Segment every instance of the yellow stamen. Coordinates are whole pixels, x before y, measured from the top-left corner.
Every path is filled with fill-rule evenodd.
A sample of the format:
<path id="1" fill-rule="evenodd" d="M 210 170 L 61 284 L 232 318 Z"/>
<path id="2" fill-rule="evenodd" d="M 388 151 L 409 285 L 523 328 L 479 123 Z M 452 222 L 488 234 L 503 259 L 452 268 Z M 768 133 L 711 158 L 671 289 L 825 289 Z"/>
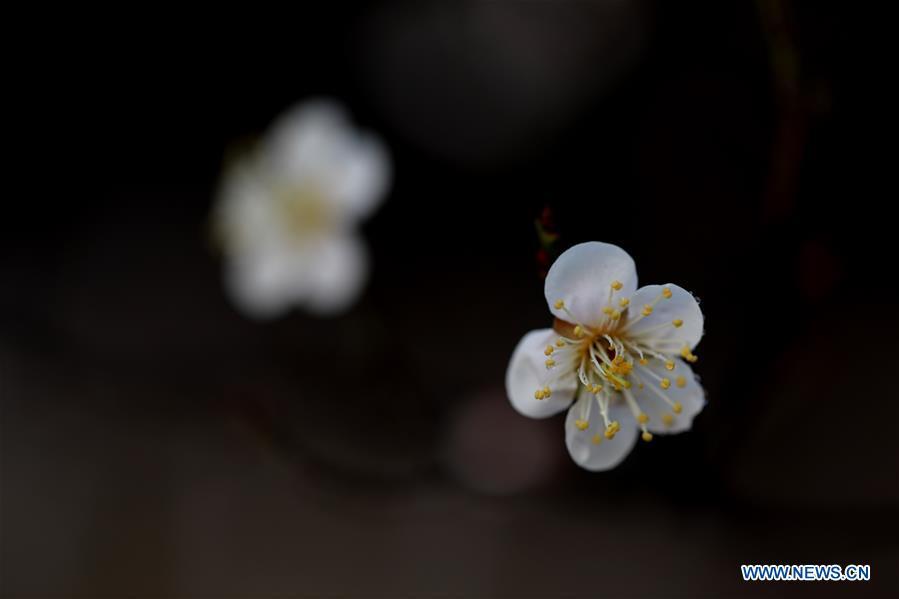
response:
<path id="1" fill-rule="evenodd" d="M 683 376 L 680 376 L 676 377 L 675 382 L 677 387 L 682 388 L 686 386 L 686 378 Z"/>
<path id="2" fill-rule="evenodd" d="M 645 366 L 646 365 L 648 364 L 648 359 L 644 358 L 640 358 L 639 361 L 640 364 Z"/>
<path id="3" fill-rule="evenodd" d="M 622 387 L 629 388 L 631 386 L 629 381 L 627 381 L 616 375 L 614 370 L 610 371 L 612 372 L 607 371 L 605 372 L 607 379 L 611 381 L 614 388 L 618 391 L 620 391 Z"/>
<path id="4" fill-rule="evenodd" d="M 574 329 L 574 335 L 579 338 L 583 336 L 584 334 L 584 330 L 580 325 L 576 325 Z"/>
<path id="5" fill-rule="evenodd" d="M 616 290 L 616 291 L 620 290 L 623 286 L 623 285 L 620 281 L 614 280 L 611 284 L 612 289 Z"/>
<path id="6" fill-rule="evenodd" d="M 547 368 L 551 368 L 555 366 L 556 363 L 554 359 L 550 358 L 545 361 L 545 364 Z"/>
<path id="7" fill-rule="evenodd" d="M 578 429 L 582 431 L 586 430 L 589 426 L 589 421 L 579 419 L 575 421 L 575 425 Z"/>
<path id="8" fill-rule="evenodd" d="M 545 394 L 543 389 L 539 389 L 535 391 L 534 395 L 535 399 L 539 400 L 543 400 L 545 398 Z"/>
<path id="9" fill-rule="evenodd" d="M 551 389 L 547 386 L 543 388 L 544 399 L 545 398 L 550 398 L 552 394 Z"/>
<path id="10" fill-rule="evenodd" d="M 663 295 L 665 299 L 670 299 L 672 296 L 672 292 L 669 287 L 665 287 L 662 292 L 662 296 Z"/>
<path id="11" fill-rule="evenodd" d="M 620 311 L 616 310 L 613 310 L 611 314 L 611 318 L 614 320 L 618 320 L 621 316 L 621 315 Z"/>
<path id="12" fill-rule="evenodd" d="M 560 299 L 555 302 L 554 307 L 557 309 L 564 309 L 565 305 L 565 302 L 561 299 Z"/>
<path id="13" fill-rule="evenodd" d="M 642 438 L 644 442 L 649 442 L 653 439 L 653 435 L 651 433 L 647 432 L 643 432 L 642 434 Z"/>
<path id="14" fill-rule="evenodd" d="M 545 348 L 544 353 L 546 356 L 550 356 L 554 351 L 554 350 L 553 346 L 549 345 Z"/>
<path id="15" fill-rule="evenodd" d="M 681 413 L 683 408 L 681 404 L 679 402 L 675 402 L 672 407 L 672 409 L 675 414 L 679 414 Z"/>
<path id="16" fill-rule="evenodd" d="M 555 343 L 556 347 L 560 348 L 565 346 L 566 343 L 565 342 L 562 338 L 558 338 Z"/>
<path id="17" fill-rule="evenodd" d="M 607 306 L 603 308 L 602 312 L 608 316 L 611 316 L 613 312 L 613 310 L 611 307 Z"/>
<path id="18" fill-rule="evenodd" d="M 597 434 L 594 434 L 591 440 L 591 442 L 595 445 L 599 445 L 602 441 L 602 437 L 599 433 L 595 433 Z"/>
<path id="19" fill-rule="evenodd" d="M 649 416 L 646 414 L 641 412 L 637 417 L 637 421 L 641 424 L 646 424 L 649 420 Z"/>
<path id="20" fill-rule="evenodd" d="M 650 304 L 645 304 L 642 311 L 643 316 L 648 316 L 653 313 L 653 308 Z"/>
<path id="21" fill-rule="evenodd" d="M 672 322 L 673 326 L 677 328 L 681 327 L 683 324 L 683 320 L 681 319 L 674 319 Z"/>
<path id="22" fill-rule="evenodd" d="M 621 308 L 625 308 L 629 306 L 630 300 L 627 298 L 621 298 L 619 301 L 619 305 Z"/>
<path id="23" fill-rule="evenodd" d="M 670 379 L 666 378 L 662 378 L 660 382 L 660 385 L 662 389 L 667 389 L 670 387 L 671 383 Z"/>
<path id="24" fill-rule="evenodd" d="M 665 366 L 666 369 L 670 371 L 674 370 L 675 366 L 675 362 L 668 360 L 670 361 L 666 361 Z"/>
<path id="25" fill-rule="evenodd" d="M 670 427 L 673 423 L 674 419 L 673 415 L 666 413 L 662 415 L 662 420 L 665 426 L 669 426 Z"/>
<path id="26" fill-rule="evenodd" d="M 619 425 L 618 421 L 612 421 L 607 427 L 604 433 L 605 439 L 612 440 L 620 429 L 620 425 Z"/>

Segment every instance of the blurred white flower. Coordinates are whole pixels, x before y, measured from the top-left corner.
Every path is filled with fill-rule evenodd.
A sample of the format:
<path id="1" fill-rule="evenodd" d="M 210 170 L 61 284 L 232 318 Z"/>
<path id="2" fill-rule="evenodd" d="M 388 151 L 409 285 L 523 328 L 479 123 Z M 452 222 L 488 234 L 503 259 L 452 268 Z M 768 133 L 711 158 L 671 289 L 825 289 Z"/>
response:
<path id="1" fill-rule="evenodd" d="M 390 180 L 390 159 L 380 140 L 354 129 L 341 107 L 331 101 L 319 100 L 302 103 L 276 120 L 257 148 L 226 167 L 213 217 L 216 236 L 226 255 L 225 282 L 234 303 L 249 316 L 263 319 L 277 316 L 297 305 L 317 314 L 333 314 L 348 308 L 360 293 L 368 274 L 367 250 L 355 230 L 360 220 L 369 215 L 382 201 Z"/>
<path id="2" fill-rule="evenodd" d="M 562 254 L 551 267 L 545 282 L 545 295 L 555 320 L 552 328 L 528 332 L 515 348 L 506 376 L 507 393 L 514 408 L 525 416 L 542 419 L 570 407 L 565 423 L 566 444 L 573 460 L 585 469 L 597 471 L 613 468 L 631 451 L 641 430 L 644 441 L 650 441 L 654 433 L 677 433 L 687 430 L 705 404 L 704 392 L 688 363 L 697 361 L 692 351 L 703 334 L 703 315 L 694 297 L 678 285 L 650 285 L 637 289 L 637 275 L 633 259 L 619 247 L 598 241 L 576 245 Z"/>

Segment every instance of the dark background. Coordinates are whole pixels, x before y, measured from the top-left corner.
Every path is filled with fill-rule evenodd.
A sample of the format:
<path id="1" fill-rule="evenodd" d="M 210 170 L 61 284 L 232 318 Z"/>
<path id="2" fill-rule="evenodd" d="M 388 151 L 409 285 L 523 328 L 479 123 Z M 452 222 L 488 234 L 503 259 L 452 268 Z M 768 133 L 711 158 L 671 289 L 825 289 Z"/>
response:
<path id="1" fill-rule="evenodd" d="M 27 135 L 14 149 L 23 158 L 24 191 L 9 192 L 0 231 L 0 388 L 2 440 L 0 591 L 10 597 L 530 596 L 873 595 L 897 587 L 899 512 L 896 369 L 899 359 L 891 201 L 895 196 L 879 86 L 868 74 L 871 15 L 828 3 L 619 1 L 604 2 L 407 3 L 305 8 L 298 14 L 59 14 L 14 56 L 15 94 L 28 108 L 12 117 Z M 707 321 L 698 367 L 710 401 L 690 433 L 639 445 L 618 469 L 597 475 L 576 468 L 565 452 L 561 417 L 537 422 L 516 415 L 506 401 L 502 382 L 513 346 L 526 331 L 548 325 L 533 222 L 549 206 L 564 249 L 586 239 L 617 243 L 634 256 L 642 283 L 674 281 L 700 296 Z M 247 320 L 232 308 L 222 290 L 219 258 L 208 243 L 207 222 L 224 154 L 298 100 L 325 95 L 342 101 L 362 127 L 378 132 L 392 150 L 395 178 L 388 200 L 363 229 L 375 265 L 364 297 L 342 318 L 316 319 L 299 312 L 266 324 Z M 740 563 L 872 564 L 871 583 L 742 583 Z"/>

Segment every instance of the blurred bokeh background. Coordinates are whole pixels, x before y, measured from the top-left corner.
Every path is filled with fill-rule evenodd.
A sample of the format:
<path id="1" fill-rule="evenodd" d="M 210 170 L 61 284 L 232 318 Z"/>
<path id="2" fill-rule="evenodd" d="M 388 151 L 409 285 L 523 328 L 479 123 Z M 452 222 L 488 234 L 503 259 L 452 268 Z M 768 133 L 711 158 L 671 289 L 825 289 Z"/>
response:
<path id="1" fill-rule="evenodd" d="M 13 148 L 24 161 L 25 190 L 7 194 L 0 229 L 0 475 L 0 592 L 9 597 L 585 596 L 873 595 L 899 587 L 899 453 L 897 449 L 899 336 L 888 157 L 882 146 L 879 89 L 863 73 L 872 16 L 835 3 L 610 0 L 593 2 L 407 2 L 305 7 L 297 14 L 115 15 L 63 15 L 33 39 L 16 67 L 29 110 L 13 115 L 29 136 Z M 502 381 L 512 349 L 526 331 L 547 325 L 534 221 L 550 207 L 562 248 L 590 239 L 616 243 L 634 255 L 642 282 L 676 282 L 700 296 L 707 321 L 698 367 L 710 400 L 691 433 L 642 444 L 614 471 L 594 475 L 575 466 L 565 452 L 561 417 L 537 422 L 518 416 L 506 401 Z M 395 177 L 383 207 L 361 228 L 373 262 L 370 282 L 357 304 L 341 317 L 317 318 L 300 311 L 261 323 L 236 312 L 222 289 L 222 259 L 209 242 L 209 218 L 228 148 L 262 133 L 276 116 L 299 100 L 320 95 L 340 99 L 361 127 L 377 132 L 391 150 Z M 872 564 L 870 584 L 747 584 L 740 581 L 740 563 Z"/>

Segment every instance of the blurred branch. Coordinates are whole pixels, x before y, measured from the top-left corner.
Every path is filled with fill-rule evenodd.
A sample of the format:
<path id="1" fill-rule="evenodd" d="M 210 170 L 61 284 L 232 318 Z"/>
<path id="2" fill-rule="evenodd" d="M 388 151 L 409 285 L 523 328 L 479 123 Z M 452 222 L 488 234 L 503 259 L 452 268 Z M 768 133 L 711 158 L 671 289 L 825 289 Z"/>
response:
<path id="1" fill-rule="evenodd" d="M 798 186 L 799 173 L 808 126 L 808 106 L 805 101 L 802 87 L 800 55 L 796 41 L 788 2 L 784 0 L 757 0 L 761 23 L 765 36 L 778 110 L 778 122 L 774 137 L 768 179 L 764 194 L 762 218 L 764 222 L 775 222 L 784 220 L 793 210 Z"/>
<path id="2" fill-rule="evenodd" d="M 547 204 L 542 210 L 540 215 L 535 221 L 535 225 L 539 247 L 536 254 L 536 260 L 539 274 L 541 278 L 545 278 L 548 272 L 549 267 L 557 256 L 557 251 L 555 245 L 560 236 L 557 231 L 552 211 Z"/>

